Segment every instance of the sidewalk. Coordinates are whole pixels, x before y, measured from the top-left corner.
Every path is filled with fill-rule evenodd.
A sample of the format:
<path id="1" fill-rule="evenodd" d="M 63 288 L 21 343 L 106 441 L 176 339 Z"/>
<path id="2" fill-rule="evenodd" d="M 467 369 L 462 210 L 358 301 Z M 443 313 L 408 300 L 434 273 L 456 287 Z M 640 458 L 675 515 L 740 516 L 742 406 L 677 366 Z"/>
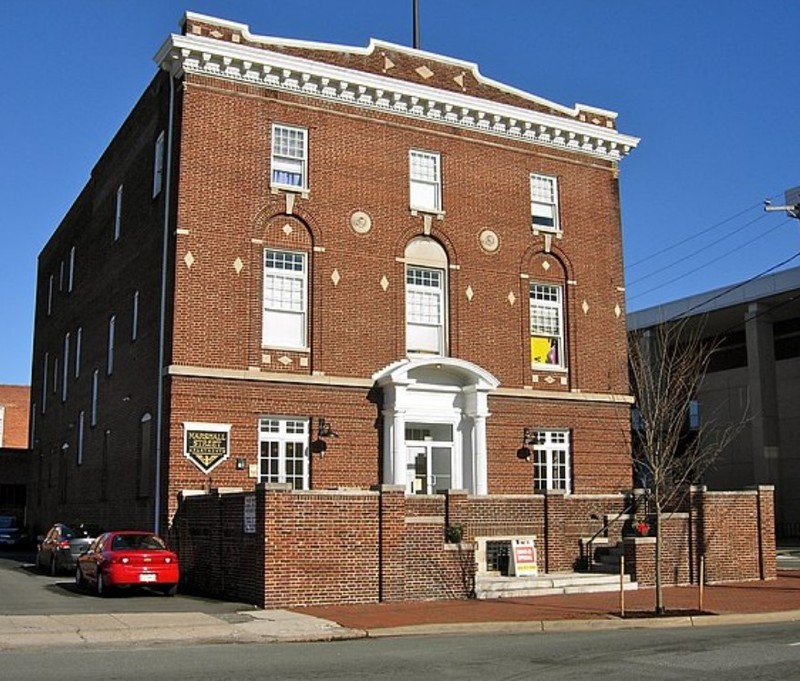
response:
<path id="1" fill-rule="evenodd" d="M 0 616 L 0 650 L 64 646 L 152 645 L 162 643 L 206 643 L 320 641 L 387 636 L 456 633 L 509 632 L 539 632 L 615 628 L 716 625 L 800 620 L 800 570 L 782 570 L 775 581 L 706 586 L 702 611 L 699 607 L 697 587 L 667 587 L 663 590 L 667 617 L 654 618 L 655 594 L 653 588 L 625 592 L 625 618 L 621 617 L 619 593 L 584 594 L 492 600 L 438 601 L 309 607 L 289 610 L 256 610 L 223 615 L 199 613 L 149 613 L 24 616 Z"/>

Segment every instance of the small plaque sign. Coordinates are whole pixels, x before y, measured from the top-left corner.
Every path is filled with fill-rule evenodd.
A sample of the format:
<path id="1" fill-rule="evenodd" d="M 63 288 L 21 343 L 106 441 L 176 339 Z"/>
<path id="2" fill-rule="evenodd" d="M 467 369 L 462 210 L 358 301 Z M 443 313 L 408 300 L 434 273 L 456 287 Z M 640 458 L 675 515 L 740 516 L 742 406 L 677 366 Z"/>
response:
<path id="1" fill-rule="evenodd" d="M 184 426 L 184 455 L 196 466 L 202 471 L 207 474 L 229 457 L 229 438 L 231 425 L 227 424 L 195 423 L 186 422 Z"/>
<path id="2" fill-rule="evenodd" d="M 244 496 L 244 533 L 248 534 L 252 534 L 256 533 L 256 497 L 253 495 Z"/>

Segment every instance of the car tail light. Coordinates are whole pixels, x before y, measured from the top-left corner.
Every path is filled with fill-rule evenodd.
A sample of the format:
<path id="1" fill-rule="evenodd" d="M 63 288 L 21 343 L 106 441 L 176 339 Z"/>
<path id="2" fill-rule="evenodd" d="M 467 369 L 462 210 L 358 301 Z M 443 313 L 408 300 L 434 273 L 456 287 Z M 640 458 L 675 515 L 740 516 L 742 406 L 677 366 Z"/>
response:
<path id="1" fill-rule="evenodd" d="M 130 558 L 126 556 L 113 556 L 110 562 L 112 563 L 116 563 L 127 564 L 130 562 Z"/>
<path id="2" fill-rule="evenodd" d="M 164 562 L 168 564 L 172 562 L 172 558 L 170 557 L 165 557 L 164 560 Z"/>
<path id="3" fill-rule="evenodd" d="M 58 548 L 61 549 L 69 549 L 70 547 L 70 542 L 67 540 L 63 540 L 59 542 L 58 543 Z"/>

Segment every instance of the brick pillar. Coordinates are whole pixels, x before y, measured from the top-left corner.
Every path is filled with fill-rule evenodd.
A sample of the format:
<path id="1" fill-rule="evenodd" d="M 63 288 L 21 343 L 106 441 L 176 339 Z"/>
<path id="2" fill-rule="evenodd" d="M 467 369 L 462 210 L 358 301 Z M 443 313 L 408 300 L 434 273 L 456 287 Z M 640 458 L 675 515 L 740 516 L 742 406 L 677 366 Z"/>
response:
<path id="1" fill-rule="evenodd" d="M 566 502 L 564 490 L 547 490 L 544 494 L 545 499 L 544 510 L 545 543 L 544 552 L 544 569 L 545 573 L 571 569 L 571 565 L 565 559 L 566 551 L 565 538 Z"/>
<path id="2" fill-rule="evenodd" d="M 626 573 L 631 574 L 631 579 L 637 582 L 639 586 L 650 587 L 655 585 L 655 557 L 656 537 L 624 537 L 623 541 Z"/>
<path id="3" fill-rule="evenodd" d="M 467 525 L 468 516 L 467 513 L 467 490 L 450 489 L 446 490 L 445 505 L 445 526 L 459 526 L 464 530 L 463 541 L 471 540 L 473 537 L 467 535 L 470 531 Z"/>
<path id="4" fill-rule="evenodd" d="M 689 489 L 689 519 L 688 536 L 689 544 L 688 548 L 689 556 L 689 583 L 699 584 L 699 571 L 700 559 L 705 553 L 705 503 L 707 487 L 703 485 L 691 485 Z"/>
<path id="5" fill-rule="evenodd" d="M 405 486 L 384 484 L 373 488 L 379 491 L 379 558 L 378 563 L 379 601 L 384 602 L 402 601 L 405 597 L 405 553 L 404 549 L 405 533 Z"/>
<path id="6" fill-rule="evenodd" d="M 774 503 L 775 487 L 771 485 L 759 485 L 757 488 L 759 548 L 759 560 L 760 578 L 764 580 L 776 578 L 776 559 L 775 520 Z"/>
<path id="7" fill-rule="evenodd" d="M 285 509 L 293 486 L 289 483 L 261 483 L 256 486 L 257 493 L 263 494 L 264 524 L 264 607 L 271 607 L 272 602 L 288 582 L 286 571 L 295 567 L 285 563 L 285 556 L 291 556 L 291 532 L 287 532 L 284 522 L 286 516 Z"/>

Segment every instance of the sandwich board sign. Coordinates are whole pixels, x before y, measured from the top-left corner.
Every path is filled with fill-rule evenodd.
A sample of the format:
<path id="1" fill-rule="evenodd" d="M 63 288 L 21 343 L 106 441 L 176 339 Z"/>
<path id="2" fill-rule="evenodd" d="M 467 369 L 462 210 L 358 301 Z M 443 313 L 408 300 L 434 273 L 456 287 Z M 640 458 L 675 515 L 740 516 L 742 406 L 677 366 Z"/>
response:
<path id="1" fill-rule="evenodd" d="M 534 577 L 538 576 L 538 569 L 537 554 L 534 537 L 529 539 L 513 539 L 512 544 L 511 559 L 509 567 L 509 574 L 520 577 Z"/>

